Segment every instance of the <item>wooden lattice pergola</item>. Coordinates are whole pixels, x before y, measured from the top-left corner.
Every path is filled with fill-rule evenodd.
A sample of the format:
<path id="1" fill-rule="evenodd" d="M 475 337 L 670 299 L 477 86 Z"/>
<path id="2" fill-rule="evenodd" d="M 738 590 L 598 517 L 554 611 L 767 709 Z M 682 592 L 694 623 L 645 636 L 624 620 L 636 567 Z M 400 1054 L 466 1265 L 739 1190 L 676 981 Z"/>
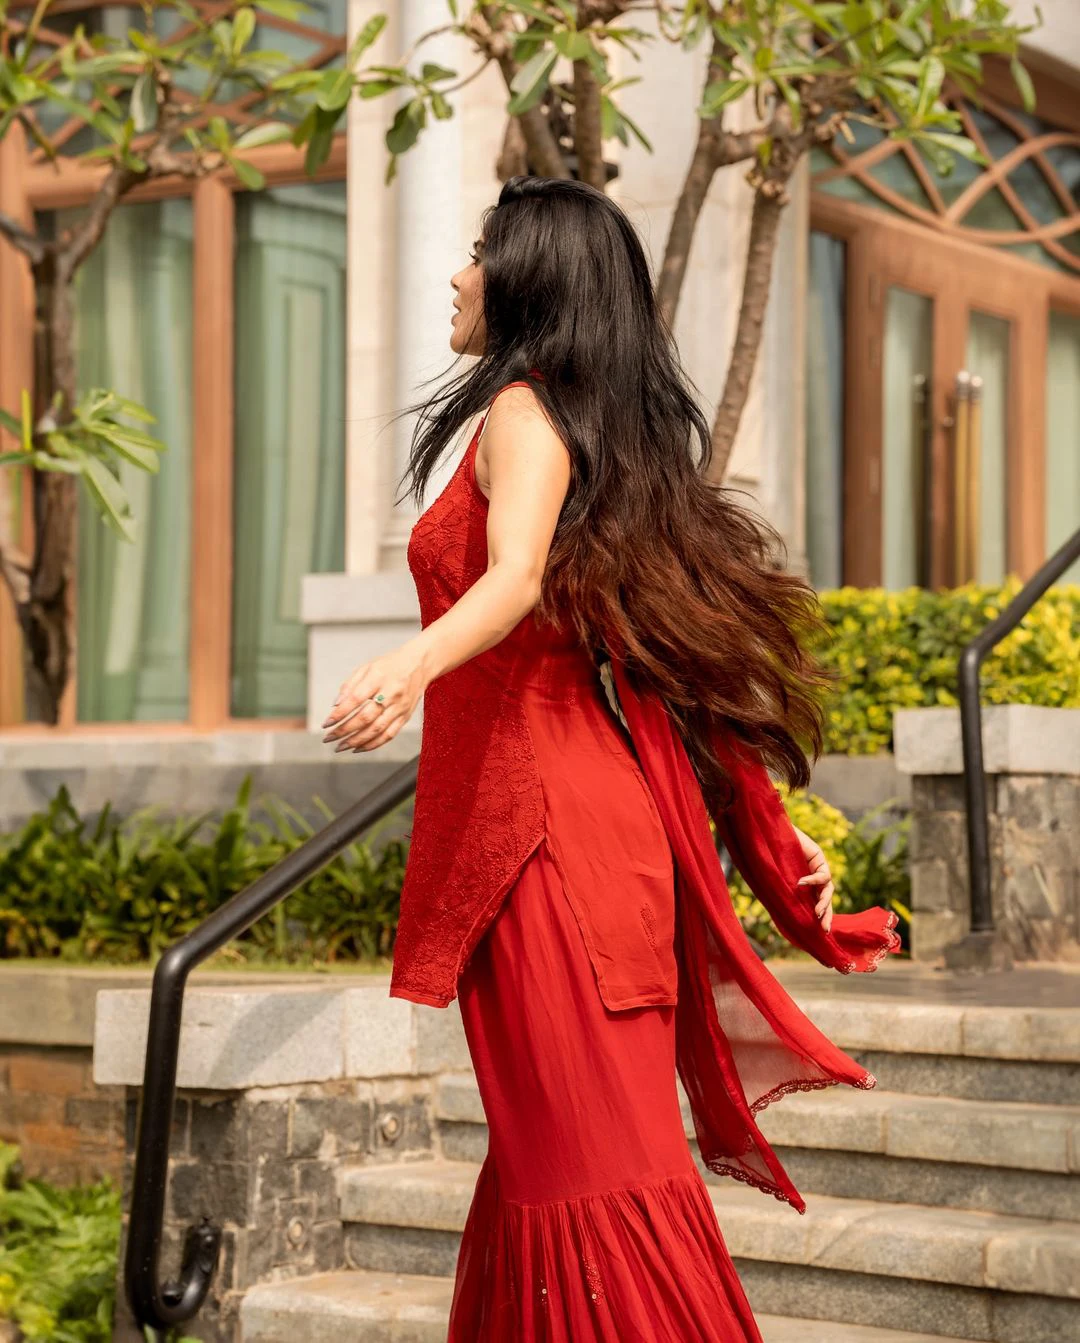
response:
<path id="1" fill-rule="evenodd" d="M 953 201 L 946 201 L 922 154 L 911 142 L 886 138 L 860 153 L 851 153 L 838 138 L 829 149 L 836 166 L 814 173 L 814 185 L 823 188 L 843 177 L 855 180 L 876 200 L 907 218 L 945 236 L 987 247 L 1008 247 L 1023 243 L 1038 243 L 1065 268 L 1080 276 L 1080 254 L 1062 245 L 1061 239 L 1080 234 L 1080 207 L 1048 155 L 1048 151 L 1066 146 L 1080 151 L 1080 133 L 1071 129 L 1054 129 L 1037 134 L 1017 112 L 992 96 L 983 97 L 981 106 L 1020 142 L 1009 152 L 996 160 L 968 102 L 955 90 L 945 100 L 961 118 L 964 132 L 988 159 L 987 165 Z M 1062 214 L 1052 222 L 1039 222 L 1021 198 L 1009 177 L 1027 162 L 1036 167 Z M 1022 227 L 1010 231 L 974 227 L 964 222 L 977 204 L 996 188 Z M 927 209 L 884 183 L 872 170 L 894 155 L 902 156 L 932 207 Z"/>

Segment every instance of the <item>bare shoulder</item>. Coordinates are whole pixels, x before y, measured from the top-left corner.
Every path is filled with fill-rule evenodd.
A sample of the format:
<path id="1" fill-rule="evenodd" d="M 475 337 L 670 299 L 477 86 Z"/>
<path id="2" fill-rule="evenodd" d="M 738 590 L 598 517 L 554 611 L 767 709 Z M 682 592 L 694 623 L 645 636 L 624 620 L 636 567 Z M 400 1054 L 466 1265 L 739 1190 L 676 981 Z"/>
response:
<path id="1" fill-rule="evenodd" d="M 524 385 L 513 385 L 498 394 L 488 410 L 477 447 L 475 463 L 477 479 L 485 493 L 489 493 L 493 465 L 498 471 L 498 464 L 527 461 L 536 464 L 549 461 L 553 472 L 569 477 L 569 454 L 559 435 L 551 423 L 534 389 Z"/>
<path id="2" fill-rule="evenodd" d="M 517 427 L 526 424 L 537 430 L 546 425 L 550 433 L 555 433 L 548 420 L 539 397 L 531 386 L 516 384 L 505 388 L 498 393 L 489 407 L 485 420 L 482 439 L 510 426 Z"/>

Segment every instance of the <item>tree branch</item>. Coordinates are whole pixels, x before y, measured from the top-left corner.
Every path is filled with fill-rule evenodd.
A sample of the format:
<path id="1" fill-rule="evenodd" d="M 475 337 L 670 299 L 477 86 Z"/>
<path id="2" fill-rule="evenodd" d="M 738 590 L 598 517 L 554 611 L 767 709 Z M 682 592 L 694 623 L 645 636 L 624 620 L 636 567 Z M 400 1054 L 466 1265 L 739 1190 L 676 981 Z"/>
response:
<path id="1" fill-rule="evenodd" d="M 712 180 L 719 165 L 719 147 L 722 133 L 722 112 L 714 117 L 700 119 L 695 147 L 673 215 L 657 285 L 657 302 L 664 320 L 672 328 L 686 272 L 690 249 L 700 215 Z M 706 86 L 722 75 L 721 57 L 726 50 L 719 38 L 714 36 L 705 77 Z"/>
<path id="2" fill-rule="evenodd" d="M 540 175 L 565 179 L 571 176 L 563 155 L 548 123 L 542 107 L 538 103 L 518 117 L 525 143 L 529 164 Z M 483 5 L 469 17 L 466 28 L 472 39 L 498 63 L 508 91 L 518 68 L 512 57 L 506 31 L 511 22 L 508 15 L 499 16 L 491 6 Z"/>
<path id="3" fill-rule="evenodd" d="M 14 219 L 0 211 L 0 236 L 7 238 L 9 242 L 27 257 L 33 265 L 39 264 L 45 253 L 45 243 Z"/>
<path id="4" fill-rule="evenodd" d="M 64 279 L 69 279 L 98 245 L 103 237 L 109 220 L 120 198 L 146 175 L 117 162 L 113 167 L 91 200 L 86 218 L 72 233 L 68 242 L 61 250 L 59 260 Z"/>
<path id="5" fill-rule="evenodd" d="M 574 141 L 577 160 L 577 178 L 602 191 L 606 188 L 606 175 L 602 149 L 601 106 L 600 87 L 588 62 L 584 60 L 575 60 L 573 65 L 574 109 Z"/>
<path id="6" fill-rule="evenodd" d="M 806 119 L 799 131 L 793 130 L 786 106 L 778 110 L 776 131 L 767 168 L 756 168 L 751 177 L 755 190 L 739 314 L 723 395 L 715 415 L 711 435 L 711 455 L 704 477 L 716 485 L 723 480 L 747 398 L 760 346 L 770 291 L 775 251 L 783 210 L 788 201 L 787 187 L 800 160 L 815 142 L 831 134 L 830 129 Z"/>

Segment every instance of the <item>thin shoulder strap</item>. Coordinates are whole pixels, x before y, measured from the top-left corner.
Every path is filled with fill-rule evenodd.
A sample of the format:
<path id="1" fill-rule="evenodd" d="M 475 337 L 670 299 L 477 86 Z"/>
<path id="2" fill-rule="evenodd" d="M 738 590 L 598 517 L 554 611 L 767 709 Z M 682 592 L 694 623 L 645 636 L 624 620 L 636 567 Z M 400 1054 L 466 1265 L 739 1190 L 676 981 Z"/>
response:
<path id="1" fill-rule="evenodd" d="M 481 420 L 479 430 L 476 439 L 477 447 L 483 434 L 491 409 L 499 395 L 510 387 L 517 386 L 531 386 L 531 383 L 525 379 L 521 379 L 508 383 L 498 389 L 491 399 L 487 408 Z"/>

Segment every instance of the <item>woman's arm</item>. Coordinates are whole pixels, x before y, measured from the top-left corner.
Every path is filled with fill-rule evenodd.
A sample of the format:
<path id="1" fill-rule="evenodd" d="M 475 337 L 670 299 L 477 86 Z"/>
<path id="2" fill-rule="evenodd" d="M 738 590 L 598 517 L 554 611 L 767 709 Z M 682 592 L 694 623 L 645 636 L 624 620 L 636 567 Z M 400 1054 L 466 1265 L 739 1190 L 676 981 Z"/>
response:
<path id="1" fill-rule="evenodd" d="M 487 521 L 488 569 L 448 611 L 395 651 L 357 667 L 345 683 L 324 726 L 330 728 L 324 740 L 338 742 L 336 750 L 373 750 L 391 740 L 411 716 L 428 683 L 500 642 L 537 603 L 550 546 L 570 481 L 570 456 L 529 387 L 511 386 L 497 396 L 489 410 L 474 460 L 478 483 L 489 498 Z M 378 691 L 385 697 L 381 705 L 369 700 Z"/>

